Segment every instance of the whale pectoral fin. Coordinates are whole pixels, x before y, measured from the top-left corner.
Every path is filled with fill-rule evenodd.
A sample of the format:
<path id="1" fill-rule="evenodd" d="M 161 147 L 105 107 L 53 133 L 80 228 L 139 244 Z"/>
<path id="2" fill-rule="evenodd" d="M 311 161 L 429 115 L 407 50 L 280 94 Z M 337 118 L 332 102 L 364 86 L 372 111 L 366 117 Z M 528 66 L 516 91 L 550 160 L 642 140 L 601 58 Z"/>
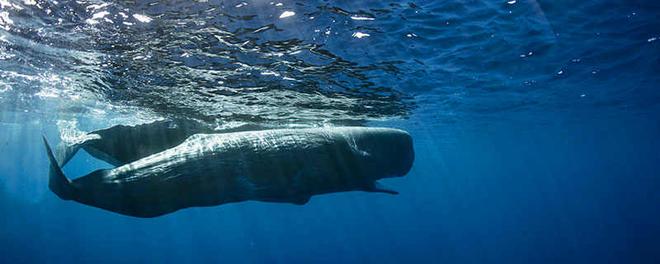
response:
<path id="1" fill-rule="evenodd" d="M 388 188 L 389 187 L 384 186 L 378 182 L 374 181 L 374 182 L 366 187 L 363 191 L 370 192 L 377 192 L 390 194 L 395 195 L 399 194 L 400 193 L 396 191 Z"/>

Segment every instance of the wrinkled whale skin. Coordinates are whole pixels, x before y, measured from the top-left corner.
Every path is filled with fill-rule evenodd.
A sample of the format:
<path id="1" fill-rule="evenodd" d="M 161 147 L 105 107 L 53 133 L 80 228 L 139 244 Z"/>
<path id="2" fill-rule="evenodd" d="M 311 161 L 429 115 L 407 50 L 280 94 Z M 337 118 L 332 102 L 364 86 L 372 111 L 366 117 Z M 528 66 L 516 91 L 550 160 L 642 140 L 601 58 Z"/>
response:
<path id="1" fill-rule="evenodd" d="M 56 175 L 56 179 L 51 175 L 51 185 L 59 185 L 58 191 L 50 187 L 59 197 L 126 215 L 141 217 L 155 217 L 185 208 L 199 206 L 210 206 L 249 200 L 298 204 L 305 204 L 313 195 L 356 190 L 374 192 L 397 193 L 380 187 L 375 182 L 382 178 L 404 176 L 411 168 L 414 158 L 412 139 L 407 132 L 391 128 L 338 127 L 334 128 L 283 129 L 215 134 L 198 134 L 191 136 L 177 146 L 112 169 L 99 170 L 69 182 L 63 175 L 47 144 L 52 169 Z"/>

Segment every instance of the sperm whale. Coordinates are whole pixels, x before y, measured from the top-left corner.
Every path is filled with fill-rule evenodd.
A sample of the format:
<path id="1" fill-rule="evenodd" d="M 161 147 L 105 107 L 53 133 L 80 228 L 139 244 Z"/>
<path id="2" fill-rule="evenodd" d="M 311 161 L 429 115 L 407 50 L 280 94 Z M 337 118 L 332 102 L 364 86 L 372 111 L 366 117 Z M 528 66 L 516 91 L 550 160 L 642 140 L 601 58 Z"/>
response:
<path id="1" fill-rule="evenodd" d="M 205 123 L 187 119 L 170 119 L 135 125 L 118 125 L 90 132 L 85 135 L 82 141 L 67 144 L 63 142 L 56 147 L 55 155 L 61 167 L 63 166 L 76 154 L 79 149 L 83 149 L 91 155 L 96 158 L 117 166 L 132 162 L 147 156 L 173 147 L 181 143 L 191 135 L 199 134 L 235 132 L 234 130 L 217 130 Z M 239 126 L 238 131 L 251 130 L 258 130 L 253 126 L 245 128 Z"/>
<path id="2" fill-rule="evenodd" d="M 405 176 L 411 168 L 414 160 L 412 139 L 408 133 L 399 129 L 359 127 L 335 127 L 330 128 L 281 129 L 213 134 L 196 134 L 189 137 L 179 145 L 112 169 L 98 170 L 74 180 L 69 180 L 62 171 L 44 136 L 44 142 L 50 162 L 49 188 L 61 198 L 126 215 L 138 217 L 156 217 L 190 207 L 211 206 L 250 200 L 305 205 L 312 195 L 349 191 L 381 192 L 392 194 L 398 193 L 383 187 L 376 181 L 383 178 Z"/>

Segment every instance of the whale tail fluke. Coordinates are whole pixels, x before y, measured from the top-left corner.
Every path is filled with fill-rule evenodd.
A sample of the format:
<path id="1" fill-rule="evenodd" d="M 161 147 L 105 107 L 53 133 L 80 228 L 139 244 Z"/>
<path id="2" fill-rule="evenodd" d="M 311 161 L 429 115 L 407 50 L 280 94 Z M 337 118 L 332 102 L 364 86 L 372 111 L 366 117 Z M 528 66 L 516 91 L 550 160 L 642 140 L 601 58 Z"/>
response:
<path id="1" fill-rule="evenodd" d="M 71 144 L 63 142 L 60 142 L 55 148 L 55 154 L 54 156 L 58 162 L 57 164 L 61 167 L 62 167 L 68 163 L 77 152 L 80 148 L 81 149 L 84 143 L 75 143 Z"/>
<path id="2" fill-rule="evenodd" d="M 72 199 L 73 189 L 71 182 L 64 174 L 58 162 L 53 153 L 49 144 L 43 135 L 43 140 L 45 145 L 48 157 L 50 162 L 49 177 L 49 186 L 50 190 L 54 192 L 57 196 L 64 200 L 68 200 Z"/>

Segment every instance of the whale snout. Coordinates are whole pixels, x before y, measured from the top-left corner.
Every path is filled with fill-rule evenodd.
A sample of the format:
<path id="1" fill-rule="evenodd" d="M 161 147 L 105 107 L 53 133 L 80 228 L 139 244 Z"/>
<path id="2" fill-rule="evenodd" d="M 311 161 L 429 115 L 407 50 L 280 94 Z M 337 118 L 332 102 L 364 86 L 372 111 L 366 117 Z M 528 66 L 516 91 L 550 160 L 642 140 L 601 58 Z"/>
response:
<path id="1" fill-rule="evenodd" d="M 397 129 L 387 128 L 370 128 L 355 136 L 357 145 L 361 149 L 370 154 L 364 158 L 365 171 L 367 171 L 371 178 L 375 179 L 404 176 L 409 172 L 412 167 L 415 157 L 412 137 L 405 131 Z"/>
<path id="2" fill-rule="evenodd" d="M 395 164 L 395 169 L 394 176 L 403 176 L 407 174 L 410 170 L 414 162 L 415 156 L 413 146 L 413 141 L 411 136 L 406 132 L 398 129 L 395 136 L 395 140 L 392 140 L 392 148 L 394 153 L 392 162 Z"/>

